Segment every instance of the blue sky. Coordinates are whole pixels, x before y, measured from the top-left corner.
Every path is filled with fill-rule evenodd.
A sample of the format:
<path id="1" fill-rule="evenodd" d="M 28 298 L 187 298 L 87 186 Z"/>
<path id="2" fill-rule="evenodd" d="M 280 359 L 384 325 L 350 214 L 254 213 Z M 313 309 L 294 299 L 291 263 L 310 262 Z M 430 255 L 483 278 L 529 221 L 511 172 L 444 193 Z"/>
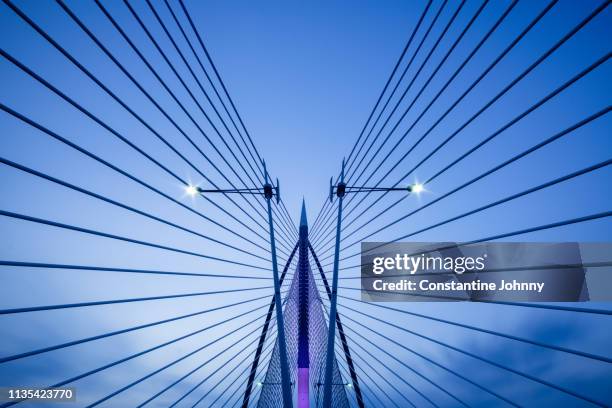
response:
<path id="1" fill-rule="evenodd" d="M 342 157 L 348 155 L 425 4 L 421 1 L 251 2 L 245 1 L 185 2 L 258 148 L 281 183 L 283 200 L 296 222 L 303 197 L 312 223 L 326 195 L 330 176 L 338 174 Z M 255 244 L 238 238 L 235 232 L 266 248 L 268 244 L 252 231 L 267 232 L 225 198 L 213 197 L 251 230 L 202 199 L 190 200 L 176 180 L 3 58 L 0 62 L 3 103 L 229 228 L 230 232 L 205 220 L 1 111 L 0 156 L 231 244 L 263 257 L 257 258 L 164 225 L 4 165 L 0 165 L 0 209 L 130 237 L 269 268 L 268 254 Z M 612 11 L 604 10 L 404 181 L 402 176 L 600 4 L 596 1 L 580 2 L 561 0 L 385 180 L 382 176 L 548 3 L 521 1 L 394 152 L 390 149 L 510 3 L 490 1 L 374 161 L 366 155 L 364 180 L 385 185 L 425 180 L 589 65 L 610 51 Z M 261 286 L 266 288 L 232 294 L 1 316 L 3 356 L 125 327 L 271 294 L 271 280 L 220 279 L 2 267 L 0 271 L 0 308 L 162 295 Z M 93 2 L 67 1 L 69 8 L 90 28 L 155 100 L 220 168 L 213 168 L 54 1 L 16 1 L 18 6 L 209 178 L 222 187 L 243 175 L 214 131 L 122 2 L 102 2 L 229 161 L 227 166 Z M 343 257 L 358 252 L 360 238 L 611 104 L 610 64 L 608 60 L 431 183 L 420 197 L 410 197 L 371 223 L 366 222 L 391 201 L 378 203 L 346 229 L 346 235 L 365 225 L 343 244 Z M 611 120 L 608 114 L 377 235 L 371 240 L 388 241 L 480 206 L 611 158 Z M 268 272 L 0 217 L 0 259 L 269 277 Z M 183 179 L 209 186 L 202 177 L 2 3 L 0 7 L 0 47 L 96 115 Z M 608 167 L 415 236 L 416 241 L 465 241 L 610 210 L 612 170 Z M 384 318 L 420 331 L 608 402 L 612 376 L 609 365 L 523 345 L 387 311 Z M 0 383 L 47 385 L 248 310 L 244 305 L 71 348 L 0 365 Z M 407 304 L 420 312 L 609 356 L 610 317 L 470 304 Z M 349 315 L 524 404 L 578 404 L 576 399 L 461 356 L 428 342 L 346 311 Z M 83 403 L 92 401 L 264 313 L 261 309 L 237 320 L 79 382 Z M 413 355 L 349 323 L 345 323 L 478 407 L 499 402 Z M 238 338 L 227 337 L 195 358 L 190 358 L 116 397 L 107 406 L 138 404 Z M 608 218 L 511 238 L 520 241 L 611 241 L 612 222 Z M 482 3 L 467 1 L 389 123 L 394 123 Z M 144 1 L 133 1 L 135 9 L 200 101 L 205 99 Z M 411 79 L 460 3 L 454 0 L 447 3 L 406 77 Z M 161 397 L 158 403 L 167 405 L 215 369 L 231 369 L 219 359 Z M 384 362 L 433 395 L 442 407 L 452 403 L 392 360 Z M 331 262 L 332 222 L 321 238 L 314 243 L 324 264 Z M 295 241 L 278 228 L 281 267 Z M 153 3 L 174 36 L 181 38 L 163 2 Z M 242 199 L 236 199 L 263 226 L 263 200 L 253 204 L 259 215 Z M 370 195 L 362 205 L 347 201 L 345 214 L 357 215 L 375 198 Z M 377 308 L 346 301 L 345 305 L 376 314 Z M 197 63 L 180 38 L 179 44 L 193 67 Z M 342 277 L 358 276 L 357 268 L 342 270 Z M 357 265 L 357 257 L 343 260 L 342 267 Z M 267 298 L 252 302 L 253 307 L 267 305 Z M 259 320 L 243 330 L 245 335 L 263 321 Z M 433 1 L 432 10 L 438 11 L 443 2 Z M 383 129 L 377 148 L 390 127 Z M 434 17 L 429 11 L 424 26 Z M 357 288 L 358 280 L 346 280 Z"/>

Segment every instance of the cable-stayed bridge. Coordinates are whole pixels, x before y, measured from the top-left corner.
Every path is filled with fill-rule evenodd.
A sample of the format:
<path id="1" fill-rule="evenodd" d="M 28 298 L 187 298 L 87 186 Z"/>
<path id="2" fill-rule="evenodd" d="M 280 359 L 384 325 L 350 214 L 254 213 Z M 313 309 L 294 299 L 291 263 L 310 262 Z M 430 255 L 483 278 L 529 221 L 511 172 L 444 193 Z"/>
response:
<path id="1" fill-rule="evenodd" d="M 309 220 L 305 202 L 300 209 L 286 207 L 285 185 L 296 187 L 267 164 L 211 54 L 197 16 L 183 0 L 92 2 L 2 0 L 2 148 L 0 153 L 2 254 L 0 258 L 1 307 L 0 387 L 75 388 L 77 406 L 377 407 L 532 406 L 611 406 L 610 303 L 532 303 L 495 300 L 430 304 L 365 302 L 360 295 L 360 242 L 463 239 L 467 243 L 502 241 L 610 240 L 612 145 L 610 119 L 610 1 L 423 1 L 410 23 L 406 43 L 344 159 L 338 152 L 338 173 L 321 190 L 322 205 Z M 40 406 L 27 394 L 0 406 Z M 589 265 L 592 269 L 611 268 L 611 260 Z M 54 18 L 71 31 L 59 30 Z"/>

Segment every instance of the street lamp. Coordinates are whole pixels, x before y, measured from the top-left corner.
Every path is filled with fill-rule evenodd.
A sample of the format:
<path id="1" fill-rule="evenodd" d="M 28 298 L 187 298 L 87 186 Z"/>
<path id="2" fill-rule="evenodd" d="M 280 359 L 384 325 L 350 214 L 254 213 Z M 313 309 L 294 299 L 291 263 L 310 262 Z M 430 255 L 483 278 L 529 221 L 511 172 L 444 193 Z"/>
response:
<path id="1" fill-rule="evenodd" d="M 194 197 L 199 194 L 214 193 L 230 194 L 253 195 L 263 195 L 267 199 L 276 196 L 277 204 L 280 200 L 280 189 L 278 179 L 275 186 L 266 181 L 263 187 L 259 188 L 229 189 L 204 189 L 196 185 L 188 184 L 184 187 L 185 193 L 190 196 Z"/>
<path id="2" fill-rule="evenodd" d="M 194 197 L 198 194 L 218 193 L 227 194 L 256 195 L 263 195 L 267 203 L 267 207 L 269 228 L 271 251 L 274 288 L 274 298 L 277 321 L 277 329 L 279 345 L 279 353 L 281 369 L 281 380 L 283 400 L 283 406 L 286 408 L 292 408 L 292 394 L 285 334 L 280 287 L 274 231 L 273 219 L 271 203 L 271 200 L 275 195 L 277 204 L 280 202 L 280 186 L 277 178 L 275 187 L 270 181 L 269 175 L 267 171 L 265 161 L 262 161 L 265 179 L 264 184 L 261 188 L 225 189 L 204 189 L 196 185 L 189 184 L 185 186 L 185 190 L 188 195 Z M 261 386 L 259 382 L 257 386 Z"/>
<path id="3" fill-rule="evenodd" d="M 344 197 L 344 195 L 348 193 L 371 192 L 381 192 L 400 191 L 417 194 L 417 195 L 426 190 L 422 183 L 416 182 L 405 187 L 378 187 L 356 186 L 348 186 L 342 181 L 338 182 L 334 187 L 333 180 L 331 177 L 329 187 L 329 198 L 331 203 L 333 200 L 333 196 Z"/>
<path id="4" fill-rule="evenodd" d="M 408 187 L 408 189 L 411 193 L 415 193 L 418 194 L 426 190 L 423 184 L 419 183 L 415 183 Z"/>
<path id="5" fill-rule="evenodd" d="M 347 193 L 404 191 L 410 193 L 419 194 L 425 190 L 423 184 L 416 182 L 406 187 L 378 187 L 356 186 L 349 186 L 344 182 L 345 170 L 345 161 L 343 158 L 341 174 L 337 185 L 333 186 L 333 177 L 330 178 L 329 191 L 329 199 L 332 203 L 334 194 L 338 197 L 338 208 L 334 260 L 333 265 L 332 286 L 330 300 L 329 326 L 328 331 L 327 347 L 323 394 L 323 408 L 331 408 L 332 397 L 333 359 L 333 355 L 335 335 L 335 324 L 337 313 L 337 296 L 340 244 L 342 213 L 343 199 Z M 346 387 L 353 387 L 350 383 Z"/>
<path id="6" fill-rule="evenodd" d="M 195 197 L 199 192 L 200 188 L 197 186 L 192 185 L 188 185 L 184 187 L 184 189 L 186 194 L 192 197 Z"/>

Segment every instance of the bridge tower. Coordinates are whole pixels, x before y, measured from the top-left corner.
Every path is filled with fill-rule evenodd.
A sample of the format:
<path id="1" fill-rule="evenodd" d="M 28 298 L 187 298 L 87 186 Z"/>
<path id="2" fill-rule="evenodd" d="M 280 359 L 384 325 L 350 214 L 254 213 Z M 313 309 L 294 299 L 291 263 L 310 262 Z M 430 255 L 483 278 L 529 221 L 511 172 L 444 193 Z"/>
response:
<path id="1" fill-rule="evenodd" d="M 298 356 L 297 360 L 298 380 L 298 408 L 310 408 L 309 387 L 310 387 L 309 374 L 309 319 L 310 275 L 308 253 L 308 225 L 304 200 L 302 205 L 299 229 L 299 249 L 297 270 L 298 274 L 298 297 L 299 301 L 298 312 Z"/>
<path id="2" fill-rule="evenodd" d="M 323 387 L 326 368 L 326 359 L 328 327 L 327 311 L 324 300 L 329 299 L 327 280 L 309 240 L 309 232 L 305 205 L 303 201 L 299 226 L 299 237 L 280 277 L 280 283 L 287 292 L 283 302 L 284 327 L 286 334 L 287 353 L 293 403 L 298 408 L 308 408 L 321 407 L 323 399 Z M 278 408 L 283 407 L 281 356 L 278 337 L 266 340 L 275 305 L 271 302 L 248 380 L 242 407 L 247 408 L 252 395 L 257 398 L 257 408 Z M 347 389 L 353 390 L 353 384 L 357 384 L 356 379 L 348 384 L 339 371 L 339 365 L 335 355 L 331 357 L 333 386 L 331 399 L 333 408 L 349 408 Z M 320 293 L 311 266 L 311 260 L 316 264 L 327 292 Z M 350 353 L 346 357 L 349 375 L 352 379 L 355 375 Z M 257 375 L 260 358 L 268 362 L 262 373 Z M 294 268 L 294 275 L 286 275 L 289 268 Z M 342 337 L 342 346 L 348 348 L 347 340 Z M 272 345 L 271 354 L 265 352 Z M 285 275 L 291 277 L 285 281 Z M 321 298 L 326 294 L 328 299 Z M 264 358 L 269 354 L 270 359 Z M 341 329 L 339 333 L 344 334 Z"/>

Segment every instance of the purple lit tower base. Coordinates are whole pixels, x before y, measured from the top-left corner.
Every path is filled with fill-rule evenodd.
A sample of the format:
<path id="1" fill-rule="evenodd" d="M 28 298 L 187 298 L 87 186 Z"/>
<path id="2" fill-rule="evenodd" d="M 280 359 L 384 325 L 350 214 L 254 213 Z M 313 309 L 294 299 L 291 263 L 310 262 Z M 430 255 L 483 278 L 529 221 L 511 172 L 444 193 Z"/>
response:
<path id="1" fill-rule="evenodd" d="M 310 408 L 309 395 L 309 368 L 298 368 L 298 392 L 297 396 L 298 400 L 298 405 L 297 403 L 298 408 Z"/>

